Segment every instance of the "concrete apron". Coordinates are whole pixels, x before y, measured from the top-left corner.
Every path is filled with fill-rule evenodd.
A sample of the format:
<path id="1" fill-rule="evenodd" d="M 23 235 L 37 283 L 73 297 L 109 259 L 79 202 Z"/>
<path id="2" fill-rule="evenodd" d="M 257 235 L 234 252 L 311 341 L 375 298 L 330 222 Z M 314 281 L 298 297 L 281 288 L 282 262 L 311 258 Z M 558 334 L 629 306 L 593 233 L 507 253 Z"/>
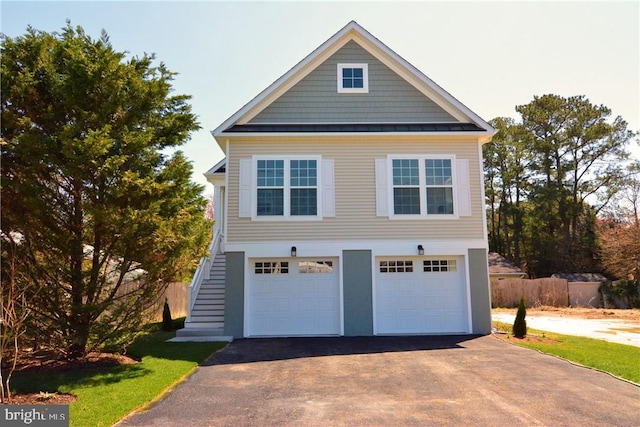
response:
<path id="1" fill-rule="evenodd" d="M 540 330 L 568 335 L 582 336 L 617 343 L 640 347 L 640 322 L 617 319 L 586 319 L 570 317 L 542 316 L 526 315 L 527 327 Z M 503 313 L 492 313 L 492 320 L 512 324 L 515 318 L 515 314 Z"/>

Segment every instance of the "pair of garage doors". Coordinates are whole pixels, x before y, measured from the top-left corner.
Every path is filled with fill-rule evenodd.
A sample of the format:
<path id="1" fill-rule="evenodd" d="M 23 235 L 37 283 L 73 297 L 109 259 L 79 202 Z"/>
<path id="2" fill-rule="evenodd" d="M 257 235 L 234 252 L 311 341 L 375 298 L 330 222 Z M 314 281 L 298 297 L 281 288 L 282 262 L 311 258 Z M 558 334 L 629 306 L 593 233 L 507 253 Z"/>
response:
<path id="1" fill-rule="evenodd" d="M 316 259 L 291 258 L 270 260 L 249 260 L 251 271 L 247 285 L 248 295 L 248 336 L 288 336 L 341 335 L 340 275 L 337 258 Z M 376 334 L 440 334 L 463 333 L 468 332 L 466 277 L 463 257 L 415 258 L 386 258 L 376 258 L 374 297 Z"/>

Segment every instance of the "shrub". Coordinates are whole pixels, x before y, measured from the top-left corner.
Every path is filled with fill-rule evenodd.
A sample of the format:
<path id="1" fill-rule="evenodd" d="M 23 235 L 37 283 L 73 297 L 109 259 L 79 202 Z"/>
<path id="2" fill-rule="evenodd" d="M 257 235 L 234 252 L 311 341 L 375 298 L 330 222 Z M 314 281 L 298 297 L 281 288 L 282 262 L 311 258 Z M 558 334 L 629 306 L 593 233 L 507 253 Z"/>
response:
<path id="1" fill-rule="evenodd" d="M 164 307 L 163 311 L 162 330 L 165 331 L 171 331 L 173 327 L 173 323 L 169 305 L 167 300 L 165 299 Z"/>
<path id="2" fill-rule="evenodd" d="M 521 297 L 516 316 L 512 329 L 514 337 L 519 338 L 524 338 L 527 333 L 527 329 L 525 317 L 526 317 L 526 309 L 524 297 Z"/>

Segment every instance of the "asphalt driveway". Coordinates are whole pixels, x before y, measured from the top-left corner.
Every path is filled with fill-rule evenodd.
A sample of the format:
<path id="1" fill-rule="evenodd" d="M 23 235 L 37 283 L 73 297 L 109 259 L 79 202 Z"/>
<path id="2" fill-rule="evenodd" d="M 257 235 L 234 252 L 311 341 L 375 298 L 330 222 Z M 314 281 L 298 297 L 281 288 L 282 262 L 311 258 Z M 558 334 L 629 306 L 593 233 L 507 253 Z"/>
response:
<path id="1" fill-rule="evenodd" d="M 453 337 L 302 338 L 292 339 L 249 339 L 235 341 L 211 358 L 183 384 L 146 412 L 133 415 L 119 425 L 126 426 L 252 426 L 285 425 L 319 426 L 336 425 L 469 425 L 640 426 L 640 387 L 593 370 L 573 365 L 565 361 L 506 343 L 491 336 L 475 337 Z"/>

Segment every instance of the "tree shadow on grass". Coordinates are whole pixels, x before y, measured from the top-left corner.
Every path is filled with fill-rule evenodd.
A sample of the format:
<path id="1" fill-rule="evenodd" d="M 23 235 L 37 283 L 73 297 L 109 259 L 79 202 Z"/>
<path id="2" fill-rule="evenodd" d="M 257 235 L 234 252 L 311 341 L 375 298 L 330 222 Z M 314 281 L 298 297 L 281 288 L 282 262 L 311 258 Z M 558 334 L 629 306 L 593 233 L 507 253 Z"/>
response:
<path id="1" fill-rule="evenodd" d="M 160 359 L 191 362 L 199 365 L 213 353 L 223 347 L 225 343 L 169 343 L 165 341 L 175 336 L 173 332 L 154 332 L 138 338 L 127 350 L 127 354 L 142 362 L 134 364 L 127 364 L 108 367 L 85 367 L 81 369 L 67 369 L 63 366 L 58 370 L 50 370 L 44 373 L 42 370 L 15 372 L 11 381 L 12 390 L 21 393 L 64 390 L 70 388 L 85 388 L 112 384 L 144 376 L 154 372 L 154 359 Z"/>
<path id="2" fill-rule="evenodd" d="M 76 371 L 43 374 L 42 372 L 18 372 L 14 374 L 11 382 L 12 390 L 18 393 L 25 393 L 45 391 L 53 391 L 64 390 L 71 385 L 74 388 L 85 388 L 111 384 L 126 380 L 132 379 L 146 375 L 152 371 L 140 365 L 120 365 L 122 366 L 107 367 L 93 369 L 89 368 Z"/>

